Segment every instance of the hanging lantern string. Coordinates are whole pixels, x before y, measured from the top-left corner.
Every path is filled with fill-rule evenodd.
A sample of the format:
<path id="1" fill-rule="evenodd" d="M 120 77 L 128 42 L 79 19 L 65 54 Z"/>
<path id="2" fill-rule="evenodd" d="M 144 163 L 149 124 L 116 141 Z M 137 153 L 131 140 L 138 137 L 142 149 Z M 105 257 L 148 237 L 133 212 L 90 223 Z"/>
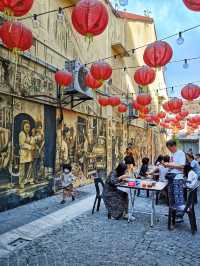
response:
<path id="1" fill-rule="evenodd" d="M 182 87 L 188 85 L 188 83 L 200 84 L 200 80 L 198 81 L 192 81 L 187 83 L 181 84 L 177 84 L 163 88 L 160 88 L 156 90 L 153 91 L 158 93 L 160 91 L 172 89 L 179 87 Z M 114 93 L 111 95 L 98 90 L 97 89 L 98 94 L 100 94 L 106 96 L 123 96 L 123 94 L 125 95 L 125 93 L 124 93 L 120 94 Z M 136 92 L 128 92 L 130 93 L 126 93 L 126 97 L 128 95 L 133 96 L 139 94 Z M 113 85 L 111 87 L 115 88 L 115 89 L 119 91 L 121 90 L 117 87 Z"/>
<path id="2" fill-rule="evenodd" d="M 185 62 L 185 60 L 189 61 L 200 60 L 200 56 L 196 57 L 194 57 L 182 59 L 170 61 L 168 64 L 176 63 Z M 138 65 L 136 66 L 128 66 L 124 67 L 114 68 L 111 70 L 122 70 L 126 71 L 128 69 L 134 69 L 142 67 L 144 65 Z"/>
<path id="3" fill-rule="evenodd" d="M 17 19 L 19 21 L 30 19 L 32 19 L 36 16 L 37 17 L 49 14 L 54 13 L 59 11 L 59 7 L 58 9 L 56 9 L 40 13 L 31 15 L 29 16 Z M 76 5 L 69 5 L 71 6 L 67 6 L 60 8 L 63 10 L 71 8 L 75 6 Z"/>
<path id="4" fill-rule="evenodd" d="M 169 35 L 161 39 L 160 40 L 160 41 L 164 41 L 165 40 L 176 36 L 187 32 L 198 28 L 200 27 L 200 24 L 194 26 L 183 30 L 177 33 Z M 52 13 L 57 12 L 61 9 L 59 6 L 59 9 L 56 9 L 44 12 L 38 14 L 34 14 L 30 16 L 18 19 L 19 20 L 23 20 L 32 18 Z M 200 59 L 200 57 L 195 57 L 191 58 L 185 59 L 171 61 L 169 64 L 173 63 L 186 62 Z M 131 52 L 134 54 L 135 51 L 137 50 L 145 47 L 152 43 L 148 43 L 141 46 L 131 49 L 130 49 L 126 51 Z M 118 70 L 123 69 L 124 71 L 127 69 L 133 69 L 141 67 L 142 66 L 129 66 L 127 67 L 115 68 L 112 70 Z M 115 58 L 118 56 L 121 56 L 121 54 L 116 54 L 111 56 L 103 58 L 100 60 L 105 60 Z M 76 5 L 69 5 L 71 6 L 66 6 L 62 8 L 62 10 L 74 7 Z M 86 66 L 96 62 L 97 61 L 92 61 L 94 62 L 85 63 L 84 65 Z"/>
<path id="5" fill-rule="evenodd" d="M 197 25 L 196 25 L 192 27 L 188 28 L 178 32 L 179 33 L 175 33 L 162 38 L 156 41 L 163 41 L 174 37 L 180 34 L 181 32 L 181 34 L 191 31 L 195 29 L 200 28 L 200 24 L 199 24 Z M 128 54 L 130 52 L 133 54 L 136 52 L 134 51 L 144 48 L 153 43 L 154 42 L 151 42 L 146 44 L 130 49 L 127 50 Z M 115 58 L 115 60 L 117 56 L 121 56 L 121 54 L 120 53 L 107 57 L 99 59 L 100 60 L 107 60 Z M 86 66 L 92 64 L 96 62 L 97 61 L 93 61 L 85 64 Z"/>
<path id="6" fill-rule="evenodd" d="M 76 5 L 69 5 L 71 6 L 66 6 L 61 8 L 61 7 L 57 9 L 51 10 L 44 12 L 36 14 L 33 14 L 33 15 L 18 19 L 19 21 L 23 20 L 30 19 L 34 18 L 35 16 L 37 17 L 52 13 L 58 12 L 60 8 L 61 9 L 63 10 L 68 9 L 73 7 Z M 178 35 L 178 36 L 182 35 L 182 34 L 196 29 L 200 27 L 200 24 L 193 26 L 189 28 L 183 30 L 167 36 L 160 39 L 157 41 L 163 41 L 174 37 Z M 153 42 L 151 42 L 134 48 L 128 49 L 127 52 L 132 52 L 133 55 L 135 51 L 139 49 L 145 48 L 147 46 Z M 115 58 L 118 56 L 121 56 L 121 54 L 119 53 L 108 57 L 102 58 L 100 59 L 102 60 L 106 60 L 110 59 Z M 91 62 L 85 63 L 85 65 L 89 65 L 96 62 L 97 61 L 93 61 Z"/>

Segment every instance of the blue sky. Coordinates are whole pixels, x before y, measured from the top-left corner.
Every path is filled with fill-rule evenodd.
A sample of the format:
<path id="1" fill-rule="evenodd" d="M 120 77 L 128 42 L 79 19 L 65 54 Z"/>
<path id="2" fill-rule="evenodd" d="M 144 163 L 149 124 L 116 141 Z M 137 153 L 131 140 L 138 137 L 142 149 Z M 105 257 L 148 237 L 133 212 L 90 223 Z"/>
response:
<path id="1" fill-rule="evenodd" d="M 131 11 L 132 13 L 144 15 L 144 10 L 148 9 L 152 12 L 150 16 L 154 18 L 158 38 L 161 38 L 194 26 L 200 24 L 200 12 L 194 12 L 187 9 L 181 0 L 128 0 L 129 4 L 126 7 L 127 11 Z M 182 84 L 194 81 L 200 81 L 200 60 L 189 62 L 189 68 L 185 70 L 182 66 L 182 63 L 169 64 L 165 73 L 167 84 L 169 86 L 176 84 Z M 200 28 L 196 28 L 198 29 L 185 33 L 183 36 L 185 40 L 183 45 L 177 45 L 176 41 L 177 37 L 167 40 L 172 46 L 174 52 L 172 60 L 196 57 L 200 56 Z M 173 97 L 179 94 L 181 87 L 174 89 Z"/>

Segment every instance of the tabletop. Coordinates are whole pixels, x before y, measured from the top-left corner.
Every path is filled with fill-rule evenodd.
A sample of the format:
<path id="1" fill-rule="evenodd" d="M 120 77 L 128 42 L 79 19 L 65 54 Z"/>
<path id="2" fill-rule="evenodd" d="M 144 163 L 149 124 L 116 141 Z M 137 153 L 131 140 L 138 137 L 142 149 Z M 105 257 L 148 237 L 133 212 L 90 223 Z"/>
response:
<path id="1" fill-rule="evenodd" d="M 119 187 L 125 188 L 136 189 L 144 190 L 155 191 L 159 192 L 163 190 L 167 187 L 168 183 L 166 182 L 156 182 L 154 186 L 150 187 L 148 187 L 148 183 L 152 182 L 150 181 L 145 181 L 146 185 L 147 185 L 146 187 L 142 187 L 140 184 L 140 186 L 136 186 L 132 187 L 133 186 L 128 186 L 128 182 L 122 182 L 116 185 Z"/>

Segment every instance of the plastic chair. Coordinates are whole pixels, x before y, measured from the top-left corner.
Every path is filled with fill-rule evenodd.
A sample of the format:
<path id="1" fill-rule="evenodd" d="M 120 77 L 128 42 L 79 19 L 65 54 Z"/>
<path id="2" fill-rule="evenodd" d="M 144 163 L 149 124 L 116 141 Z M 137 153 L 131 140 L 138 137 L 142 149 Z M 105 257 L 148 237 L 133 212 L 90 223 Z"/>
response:
<path id="1" fill-rule="evenodd" d="M 103 189 L 104 185 L 104 183 L 102 179 L 100 178 L 95 178 L 94 181 L 96 191 L 96 195 L 95 200 L 93 205 L 92 214 L 94 214 L 95 206 L 96 208 L 96 204 L 97 202 L 97 207 L 96 211 L 99 211 L 102 197 L 100 190 L 100 183 Z"/>
<path id="2" fill-rule="evenodd" d="M 195 212 L 194 206 L 195 204 L 195 196 L 197 195 L 197 191 L 200 186 L 200 184 L 197 184 L 194 188 L 189 191 L 189 194 L 187 199 L 185 208 L 182 215 L 187 214 L 190 222 L 191 230 L 192 234 L 195 234 L 197 231 L 197 226 Z M 168 229 L 171 230 L 171 229 L 172 224 L 175 228 L 176 222 L 176 208 L 170 207 L 169 206 L 168 223 Z"/>

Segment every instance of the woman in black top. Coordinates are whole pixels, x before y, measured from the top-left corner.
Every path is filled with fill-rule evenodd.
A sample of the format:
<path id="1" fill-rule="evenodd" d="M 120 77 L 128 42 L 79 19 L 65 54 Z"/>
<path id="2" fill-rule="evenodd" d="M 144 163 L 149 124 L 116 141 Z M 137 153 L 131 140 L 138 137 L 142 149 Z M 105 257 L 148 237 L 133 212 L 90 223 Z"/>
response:
<path id="1" fill-rule="evenodd" d="M 142 165 L 140 169 L 139 176 L 144 177 L 146 177 L 148 174 L 149 162 L 149 158 L 146 157 L 142 159 Z"/>

